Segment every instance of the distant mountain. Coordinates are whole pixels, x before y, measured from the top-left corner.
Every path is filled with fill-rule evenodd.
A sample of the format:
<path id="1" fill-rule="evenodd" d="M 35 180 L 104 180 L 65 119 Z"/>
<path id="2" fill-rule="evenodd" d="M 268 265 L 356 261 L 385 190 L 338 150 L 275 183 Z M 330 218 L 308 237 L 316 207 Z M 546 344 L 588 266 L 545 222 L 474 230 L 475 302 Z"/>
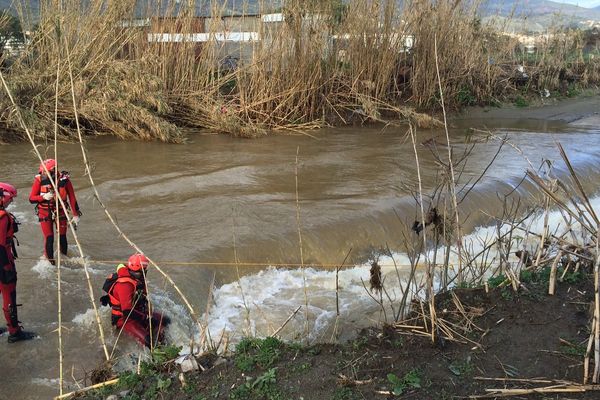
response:
<path id="1" fill-rule="evenodd" d="M 522 32 L 526 31 L 535 32 L 541 32 L 550 27 L 561 27 L 586 28 L 590 26 L 589 22 L 583 23 L 590 20 L 600 22 L 600 10 L 587 8 L 546 0 L 484 0 L 479 10 L 484 22 L 491 22 L 507 31 Z"/>
<path id="2" fill-rule="evenodd" d="M 482 0 L 479 10 L 480 15 L 484 21 L 492 21 L 512 31 L 542 31 L 552 26 L 584 27 L 580 22 L 592 20 L 600 22 L 600 6 L 590 9 L 548 0 Z M 272 12 L 280 7 L 284 0 L 220 0 L 221 10 L 224 15 L 244 13 L 252 14 L 260 12 L 260 4 L 264 6 L 263 11 Z M 178 8 L 188 3 L 188 0 L 180 0 L 174 11 L 164 5 L 177 0 L 137 0 L 135 16 L 144 17 L 148 16 L 148 10 L 152 10 L 151 14 L 165 16 L 169 13 L 177 15 Z M 37 20 L 41 0 L 0 0 L 0 9 L 9 9 L 12 14 L 17 15 L 14 3 L 25 5 L 30 11 L 33 21 Z M 196 15 L 210 15 L 210 8 L 211 0 L 197 0 L 196 5 Z M 407 0 L 396 0 L 401 8 Z M 341 0 L 346 3 L 352 0 Z M 478 0 L 462 0 L 466 2 Z M 80 0 L 85 4 L 86 0 Z"/>
<path id="3" fill-rule="evenodd" d="M 488 15 L 496 14 L 503 16 L 520 16 L 524 15 L 531 16 L 535 16 L 551 14 L 560 14 L 571 17 L 590 19 L 591 18 L 598 18 L 600 21 L 600 6 L 594 9 L 590 9 L 570 4 L 562 3 L 546 0 L 484 0 L 480 9 L 484 13 Z"/>
<path id="4" fill-rule="evenodd" d="M 255 13 L 259 12 L 260 2 L 268 8 L 274 8 L 280 6 L 282 0 L 267 0 L 262 2 L 258 0 L 220 0 L 219 5 L 224 15 L 243 12 L 250 13 Z M 183 0 L 179 1 L 173 0 L 136 0 L 136 14 L 145 14 L 147 10 L 156 10 L 156 14 L 161 15 L 166 14 L 167 10 L 174 10 L 175 15 L 178 9 L 186 6 L 188 2 Z M 0 0 L 0 10 L 6 9 L 16 16 L 17 7 L 13 4 L 16 3 L 25 6 L 35 15 L 39 14 L 40 0 Z M 205 15 L 210 14 L 211 0 L 198 0 L 195 4 L 197 15 Z M 176 7 L 168 7 L 174 3 Z M 87 0 L 81 0 L 85 4 Z"/>

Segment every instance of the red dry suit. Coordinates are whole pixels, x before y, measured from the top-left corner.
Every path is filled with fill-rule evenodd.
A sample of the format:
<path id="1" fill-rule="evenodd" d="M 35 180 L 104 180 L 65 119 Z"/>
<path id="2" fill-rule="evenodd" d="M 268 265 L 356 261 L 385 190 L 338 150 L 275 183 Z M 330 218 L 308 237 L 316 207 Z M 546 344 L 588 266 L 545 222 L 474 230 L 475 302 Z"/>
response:
<path id="1" fill-rule="evenodd" d="M 112 310 L 112 324 L 117 328 L 123 330 L 141 344 L 150 347 L 152 342 L 155 345 L 163 341 L 163 327 L 169 323 L 167 318 L 163 317 L 161 313 L 153 312 L 151 320 L 148 317 L 148 305 L 144 282 L 133 278 L 129 273 L 128 268 L 121 264 L 117 269 L 116 280 L 114 274 L 108 277 L 105 283 L 105 287 Z"/>
<path id="2" fill-rule="evenodd" d="M 44 254 L 50 262 L 54 262 L 54 224 L 58 216 L 60 248 L 61 253 L 66 255 L 68 249 L 67 234 L 67 228 L 68 224 L 67 219 L 60 203 L 58 213 L 56 211 L 56 198 L 47 201 L 43 199 L 43 194 L 54 191 L 49 177 L 39 174 L 35 176 L 31 191 L 29 198 L 30 203 L 36 204 L 36 210 L 44 237 Z M 60 173 L 58 184 L 58 189 L 60 197 L 73 215 L 81 216 L 73 187 L 68 173 L 64 171 Z"/>
<path id="3" fill-rule="evenodd" d="M 0 208 L 0 290 L 3 300 L 3 310 L 9 332 L 12 336 L 20 331 L 20 329 L 17 312 L 16 295 L 16 290 L 17 274 L 15 266 L 16 251 L 14 244 L 14 233 L 18 230 L 18 226 L 13 215 Z"/>

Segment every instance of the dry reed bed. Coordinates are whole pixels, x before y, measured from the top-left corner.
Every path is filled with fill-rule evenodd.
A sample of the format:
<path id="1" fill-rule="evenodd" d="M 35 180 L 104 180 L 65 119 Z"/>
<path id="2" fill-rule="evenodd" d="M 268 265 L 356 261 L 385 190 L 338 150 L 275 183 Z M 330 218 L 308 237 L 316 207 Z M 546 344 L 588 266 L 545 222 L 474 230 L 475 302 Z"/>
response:
<path id="1" fill-rule="evenodd" d="M 25 53 L 13 62 L 7 73 L 7 80 L 35 136 L 44 138 L 52 129 L 54 106 L 52 90 L 57 63 L 69 52 L 73 68 L 80 121 L 87 134 L 109 134 L 124 138 L 178 142 L 183 140 L 181 126 L 201 127 L 238 136 L 253 137 L 280 130 L 295 132 L 324 126 L 369 121 L 410 120 L 421 126 L 435 125 L 436 120 L 414 111 L 439 109 L 438 83 L 433 46 L 437 40 L 441 84 L 448 108 L 502 101 L 517 93 L 560 90 L 567 81 L 589 86 L 600 82 L 600 66 L 585 58 L 583 52 L 584 41 L 579 33 L 560 34 L 539 47 L 535 57 L 525 61 L 514 40 L 498 34 L 498 28 L 481 25 L 473 7 L 464 2 L 407 1 L 403 10 L 392 0 L 371 1 L 353 0 L 345 10 L 331 2 L 287 1 L 283 10 L 286 20 L 274 35 L 264 23 L 256 28 L 264 39 L 253 43 L 252 58 L 233 71 L 221 70 L 221 43 L 209 42 L 199 46 L 193 43 L 148 43 L 145 30 L 121 27 L 134 17 L 134 0 L 106 3 L 94 0 L 85 8 L 77 1 L 56 2 L 43 0 L 39 22 Z M 163 32 L 194 33 L 197 29 L 193 17 L 200 1 L 182 2 L 166 1 L 158 12 L 151 5 L 138 16 L 166 15 L 175 17 L 164 24 Z M 76 137 L 67 77 L 63 75 L 59 82 L 59 136 L 65 139 Z M 23 135 L 7 98 L 2 96 L 3 112 L 0 119 L 6 130 Z M 524 83 L 515 78 L 515 65 L 525 63 L 531 78 Z M 206 20 L 206 29 L 211 32 L 223 30 L 219 18 Z M 214 0 L 211 4 L 211 15 L 220 16 L 225 11 Z M 25 27 L 31 26 L 31 15 L 22 8 L 20 15 Z M 414 37 L 414 46 L 409 53 L 404 48 L 408 36 Z M 265 12 L 273 11 L 263 4 Z"/>
<path id="2" fill-rule="evenodd" d="M 459 231 L 452 225 L 455 215 L 455 204 L 450 201 L 452 195 L 449 167 L 452 163 L 460 174 L 472 149 L 467 149 L 463 155 L 456 155 L 451 163 L 445 164 L 442 155 L 432 148 L 441 169 L 439 186 L 425 200 L 421 188 L 414 188 L 415 196 L 420 193 L 420 203 L 426 201 L 430 207 L 428 212 L 421 211 L 422 220 L 415 222 L 413 229 L 424 237 L 404 238 L 405 243 L 413 243 L 408 253 L 412 265 L 409 280 L 400 286 L 403 295 L 401 301 L 390 298 L 381 278 L 375 264 L 371 270 L 371 286 L 380 292 L 380 307 L 384 307 L 383 293 L 389 306 L 398 305 L 394 326 L 406 334 L 429 336 L 433 342 L 456 341 L 480 346 L 466 335 L 477 328 L 472 321 L 484 310 L 464 308 L 455 294 L 449 293 L 459 313 L 452 323 L 437 313 L 435 285 L 441 293 L 457 286 L 484 286 L 488 291 L 488 277 L 500 277 L 499 286 L 518 292 L 529 292 L 527 276 L 549 269 L 548 294 L 553 296 L 567 274 L 578 273 L 591 276 L 594 283 L 593 300 L 591 304 L 589 333 L 582 371 L 582 385 L 600 383 L 600 220 L 583 186 L 562 146 L 558 144 L 558 150 L 569 173 L 565 178 L 558 178 L 550 171 L 527 170 L 527 176 L 540 190 L 539 207 L 524 214 L 519 197 L 507 195 L 501 215 L 494 216 L 498 222 L 497 236 L 481 240 L 482 249 L 476 251 L 461 239 Z M 548 215 L 552 209 L 558 209 L 563 217 L 559 227 L 550 228 Z M 534 212 L 544 220 L 542 232 L 538 233 L 532 229 Z M 593 389 L 576 384 L 561 388 L 563 392 L 578 392 Z M 417 277 L 416 269 L 422 259 L 427 269 L 425 277 Z M 459 259 L 455 266 L 450 263 L 450 255 Z M 526 394 L 522 391 L 516 390 L 505 395 Z M 397 316 L 405 315 L 412 312 L 408 319 L 403 320 Z M 405 298 L 410 295 L 414 302 L 410 305 Z M 548 388 L 539 388 L 541 394 Z M 433 282 L 438 276 L 438 284 Z"/>

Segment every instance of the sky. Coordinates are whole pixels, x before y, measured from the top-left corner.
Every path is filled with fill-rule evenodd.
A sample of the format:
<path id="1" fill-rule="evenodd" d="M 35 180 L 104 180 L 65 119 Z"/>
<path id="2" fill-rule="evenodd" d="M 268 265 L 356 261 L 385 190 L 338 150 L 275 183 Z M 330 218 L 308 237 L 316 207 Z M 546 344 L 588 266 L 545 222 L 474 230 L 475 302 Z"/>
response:
<path id="1" fill-rule="evenodd" d="M 600 0 L 553 0 L 556 2 L 563 3 L 567 3 L 581 6 L 582 7 L 589 7 L 587 8 L 598 6 L 600 5 Z"/>

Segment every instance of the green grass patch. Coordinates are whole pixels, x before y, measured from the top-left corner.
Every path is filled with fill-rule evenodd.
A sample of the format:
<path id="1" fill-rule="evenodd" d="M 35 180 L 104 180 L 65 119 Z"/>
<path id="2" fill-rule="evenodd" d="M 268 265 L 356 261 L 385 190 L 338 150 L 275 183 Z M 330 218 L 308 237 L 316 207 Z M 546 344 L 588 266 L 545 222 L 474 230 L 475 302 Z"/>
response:
<path id="1" fill-rule="evenodd" d="M 564 343 L 561 342 L 561 353 L 566 354 L 578 357 L 584 357 L 587 351 L 587 347 L 580 344 L 571 344 L 571 345 Z"/>
<path id="2" fill-rule="evenodd" d="M 341 388 L 337 388 L 334 393 L 332 399 L 333 400 L 356 400 L 360 399 L 360 398 L 358 394 L 354 392 L 354 390 L 348 387 L 343 387 Z"/>
<path id="3" fill-rule="evenodd" d="M 271 367 L 274 363 L 278 361 L 280 356 L 283 343 L 278 339 L 271 337 L 264 338 L 266 339 L 245 338 L 236 346 L 235 363 L 238 368 L 243 372 L 249 372 L 253 370 L 255 365 L 265 369 Z"/>
<path id="4" fill-rule="evenodd" d="M 501 274 L 494 276 L 489 278 L 488 281 L 487 281 L 490 288 L 495 288 L 500 286 L 507 278 L 505 275 Z"/>
<path id="5" fill-rule="evenodd" d="M 471 375 L 474 369 L 472 362 L 470 357 L 468 357 L 464 360 L 458 360 L 454 361 L 449 365 L 448 369 L 455 375 L 461 377 L 467 376 Z"/>
<path id="6" fill-rule="evenodd" d="M 406 390 L 411 389 L 417 389 L 421 388 L 421 383 L 422 379 L 420 371 L 417 369 L 413 369 L 408 372 L 401 378 L 400 378 L 394 374 L 390 373 L 387 376 L 388 382 L 392 385 L 391 390 L 392 394 L 396 396 L 402 395 Z"/>
<path id="7" fill-rule="evenodd" d="M 267 400 L 285 400 L 284 396 L 276 385 L 277 381 L 276 376 L 276 368 L 271 368 L 256 378 L 252 379 L 232 390 L 229 396 L 230 400 L 266 399 Z"/>
<path id="8" fill-rule="evenodd" d="M 528 107 L 530 105 L 528 101 L 522 96 L 517 96 L 514 101 L 514 105 L 517 107 L 522 108 Z"/>

